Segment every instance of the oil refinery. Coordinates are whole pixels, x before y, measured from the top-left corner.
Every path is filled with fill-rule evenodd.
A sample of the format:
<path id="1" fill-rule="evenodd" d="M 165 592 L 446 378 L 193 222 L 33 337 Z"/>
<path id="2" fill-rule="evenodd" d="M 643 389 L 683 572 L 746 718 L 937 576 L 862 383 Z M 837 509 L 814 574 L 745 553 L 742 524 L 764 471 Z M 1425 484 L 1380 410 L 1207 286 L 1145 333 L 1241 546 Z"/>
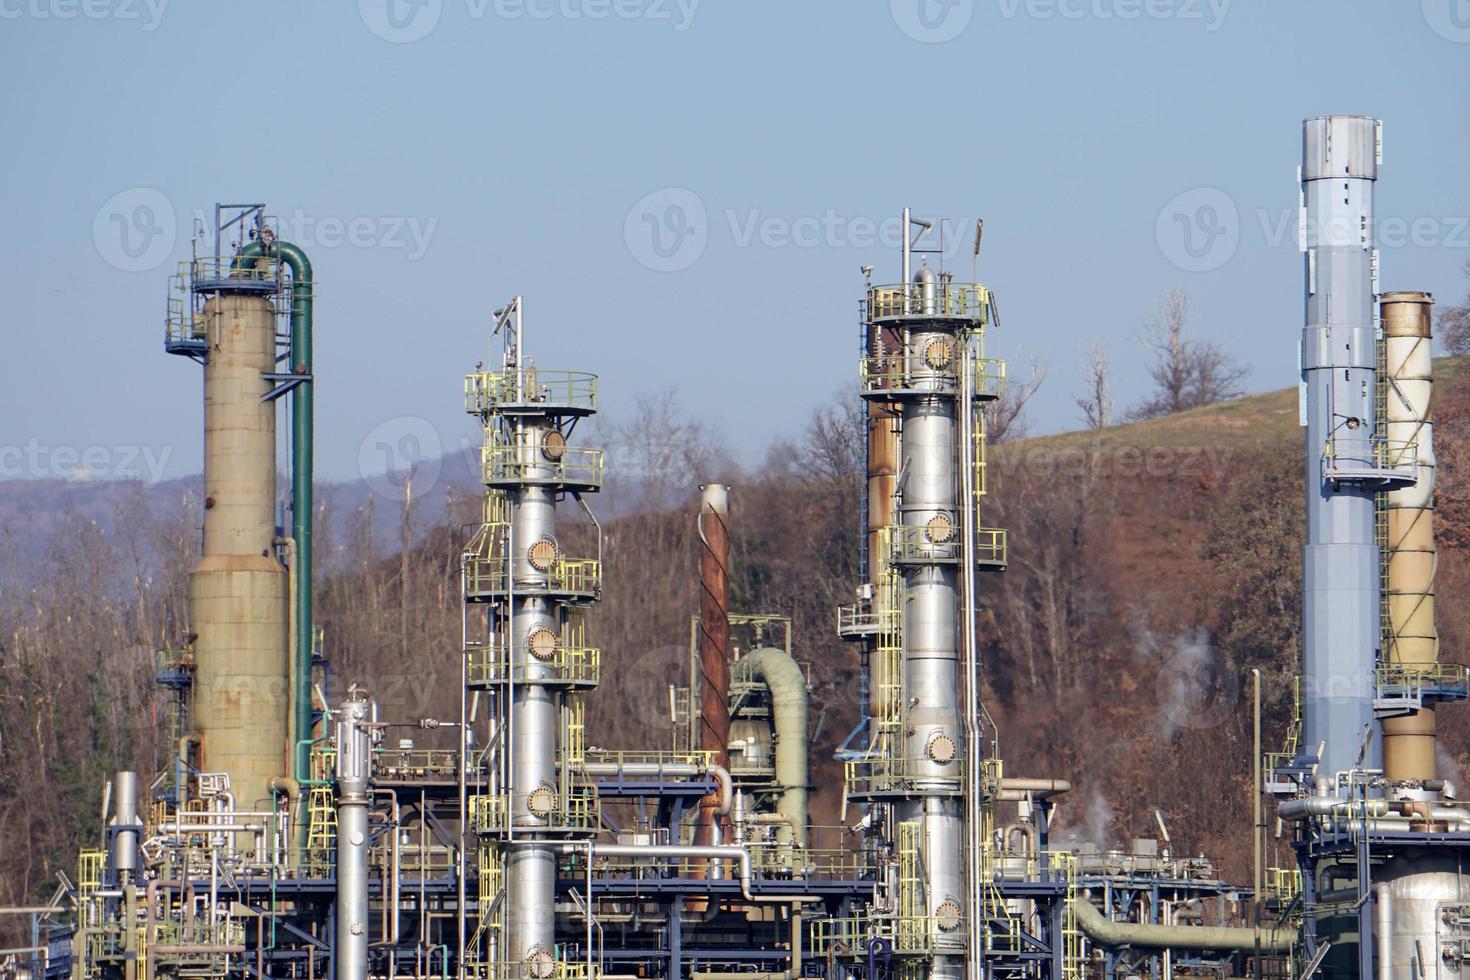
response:
<path id="1" fill-rule="evenodd" d="M 833 621 L 862 663 L 862 721 L 838 753 L 845 775 L 840 826 L 813 822 L 811 672 L 783 610 L 731 608 L 731 489 L 695 472 L 700 600 L 673 699 L 680 722 L 673 744 L 605 749 L 586 719 L 604 675 L 625 668 L 630 651 L 599 649 L 592 609 L 602 594 L 604 540 L 593 498 L 605 483 L 604 452 L 581 443 L 600 404 L 597 376 L 538 364 L 534 352 L 555 345 L 559 330 L 516 295 L 494 311 L 490 355 L 464 381 L 464 407 L 480 430 L 481 518 L 461 542 L 462 647 L 421 653 L 458 662 L 457 718 L 389 717 L 374 701 L 375 677 L 340 677 L 322 655 L 313 611 L 314 273 L 305 249 L 280 239 L 264 204 L 218 205 L 214 239 L 169 284 L 164 349 L 203 366 L 203 550 L 189 580 L 189 621 L 157 662 L 172 760 L 158 773 L 118 772 L 106 790 L 104 836 L 80 854 L 67 916 L 37 915 L 35 950 L 8 959 L 7 974 L 28 980 L 154 980 L 161 977 L 417 980 L 933 980 L 1372 977 L 1441 980 L 1470 976 L 1470 811 L 1436 767 L 1436 712 L 1470 694 L 1466 667 L 1440 660 L 1436 630 L 1431 295 L 1381 289 L 1373 201 L 1383 155 L 1380 122 L 1364 116 L 1325 116 L 1302 124 L 1300 229 L 1305 308 L 1299 349 L 1283 335 L 1273 358 L 1299 358 L 1306 495 L 1299 717 L 1282 752 L 1257 744 L 1252 882 L 1227 882 L 1210 859 L 1172 854 L 1166 831 L 1124 849 L 1056 842 L 1052 827 L 1078 773 L 1011 771 L 985 701 L 978 626 L 985 585 L 1032 543 L 991 525 L 987 408 L 1004 393 L 1007 368 L 986 349 L 999 318 L 992 290 L 929 261 L 941 222 L 902 210 L 900 254 L 861 285 L 857 387 L 867 430 L 862 575 Z M 842 327 L 828 325 L 833 359 L 850 349 Z M 1268 867 L 1267 836 L 1296 863 Z"/>

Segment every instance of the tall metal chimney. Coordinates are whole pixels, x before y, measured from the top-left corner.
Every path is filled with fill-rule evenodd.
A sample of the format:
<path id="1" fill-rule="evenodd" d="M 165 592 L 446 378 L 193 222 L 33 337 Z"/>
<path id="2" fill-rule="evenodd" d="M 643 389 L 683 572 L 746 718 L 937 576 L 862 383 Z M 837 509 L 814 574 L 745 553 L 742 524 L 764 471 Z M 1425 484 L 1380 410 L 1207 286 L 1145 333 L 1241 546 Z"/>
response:
<path id="1" fill-rule="evenodd" d="M 1309 752 L 1323 744 L 1317 774 L 1325 777 L 1360 766 L 1378 768 L 1382 754 L 1372 711 L 1380 621 L 1379 551 L 1375 541 L 1375 492 L 1383 486 L 1384 472 L 1376 453 L 1374 411 L 1377 351 L 1375 313 L 1377 255 L 1374 245 L 1374 191 L 1381 151 L 1379 121 L 1362 115 L 1307 118 L 1303 127 L 1300 242 L 1305 257 L 1305 324 L 1300 355 L 1304 391 L 1306 536 L 1304 553 L 1303 660 L 1303 747 Z"/>
<path id="2" fill-rule="evenodd" d="M 698 529 L 701 542 L 700 563 L 701 596 L 700 600 L 699 653 L 701 688 L 699 749 L 714 753 L 714 763 L 728 770 L 730 726 L 729 693 L 730 684 L 728 598 L 728 573 L 730 562 L 730 543 L 728 530 L 729 488 L 723 483 L 702 484 Z M 718 802 L 716 795 L 701 800 L 697 844 L 716 844 L 720 836 L 715 810 Z"/>

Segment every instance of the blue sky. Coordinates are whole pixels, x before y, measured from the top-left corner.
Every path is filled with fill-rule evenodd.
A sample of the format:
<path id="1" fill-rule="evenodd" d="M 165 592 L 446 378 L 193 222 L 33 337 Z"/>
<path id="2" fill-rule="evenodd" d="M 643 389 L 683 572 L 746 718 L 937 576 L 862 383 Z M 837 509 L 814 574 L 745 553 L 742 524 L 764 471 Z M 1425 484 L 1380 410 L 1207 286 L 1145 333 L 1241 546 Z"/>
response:
<path id="1" fill-rule="evenodd" d="M 1110 347 L 1121 405 L 1135 401 L 1145 373 L 1134 331 L 1161 292 L 1180 284 L 1194 297 L 1196 327 L 1250 365 L 1253 390 L 1292 384 L 1301 311 L 1295 177 L 1303 116 L 1335 112 L 1382 116 L 1386 157 L 1378 192 L 1384 289 L 1427 289 L 1458 303 L 1468 288 L 1458 269 L 1469 253 L 1470 1 L 1236 0 L 386 0 L 229 4 L 158 0 L 0 0 L 5 237 L 0 242 L 9 369 L 0 400 L 0 475 L 47 475 L 67 448 L 99 475 L 125 472 L 123 452 L 172 477 L 198 470 L 200 417 L 198 368 L 160 349 L 167 273 L 188 254 L 192 217 L 222 200 L 265 200 L 317 264 L 318 467 L 327 478 L 356 477 L 370 433 L 419 432 L 449 448 L 474 434 L 461 402 L 462 375 L 486 354 L 491 309 L 523 293 L 530 348 L 541 365 L 599 372 L 608 416 L 625 416 L 638 396 L 676 386 L 688 413 L 714 423 L 753 461 L 773 438 L 800 432 L 814 407 L 855 382 L 856 312 L 864 264 L 896 279 L 897 255 L 883 240 L 900 208 L 987 225 L 979 276 L 997 292 L 1005 318 L 992 350 L 1050 355 L 1051 372 L 1032 413 L 1041 432 L 1075 426 L 1076 352 L 1097 337 Z M 950 261 L 965 276 L 970 252 L 961 245 Z M 44 463 L 14 467 L 19 446 Z"/>

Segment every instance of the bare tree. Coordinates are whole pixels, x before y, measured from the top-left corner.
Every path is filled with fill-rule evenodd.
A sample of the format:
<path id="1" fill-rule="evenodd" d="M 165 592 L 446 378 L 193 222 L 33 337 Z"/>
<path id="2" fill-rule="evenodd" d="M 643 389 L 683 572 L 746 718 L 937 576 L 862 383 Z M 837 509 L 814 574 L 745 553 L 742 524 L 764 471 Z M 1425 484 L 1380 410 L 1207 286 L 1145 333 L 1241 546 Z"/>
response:
<path id="1" fill-rule="evenodd" d="M 1089 428 L 1102 429 L 1107 427 L 1113 419 L 1113 397 L 1109 378 L 1110 367 L 1106 349 L 1100 340 L 1094 339 L 1087 351 L 1079 354 L 1079 368 L 1083 376 L 1083 387 L 1075 402 Z"/>
<path id="2" fill-rule="evenodd" d="M 1470 293 L 1466 295 L 1464 305 L 1443 308 L 1439 314 L 1439 331 L 1445 350 L 1452 355 L 1470 354 Z M 1462 267 L 1463 274 L 1470 280 L 1470 260 L 1466 260 Z"/>
<path id="3" fill-rule="evenodd" d="M 1248 371 L 1214 342 L 1194 339 L 1189 330 L 1190 299 L 1181 287 L 1174 287 L 1160 300 L 1155 314 L 1146 321 L 1140 335 L 1141 343 L 1152 358 L 1148 371 L 1154 388 L 1150 396 L 1131 410 L 1130 416 L 1135 419 L 1159 417 L 1234 398 L 1243 393 L 1243 383 Z"/>
<path id="4" fill-rule="evenodd" d="M 1000 397 L 989 403 L 986 409 L 986 421 L 988 438 L 992 444 L 1023 438 L 1028 430 L 1028 422 L 1024 414 L 1027 403 L 1035 395 L 1046 379 L 1050 365 L 1049 357 L 1042 359 L 1033 354 L 1023 354 L 1018 350 L 1014 361 L 1027 363 L 1028 369 L 1024 379 L 1014 376 L 1009 378 Z"/>

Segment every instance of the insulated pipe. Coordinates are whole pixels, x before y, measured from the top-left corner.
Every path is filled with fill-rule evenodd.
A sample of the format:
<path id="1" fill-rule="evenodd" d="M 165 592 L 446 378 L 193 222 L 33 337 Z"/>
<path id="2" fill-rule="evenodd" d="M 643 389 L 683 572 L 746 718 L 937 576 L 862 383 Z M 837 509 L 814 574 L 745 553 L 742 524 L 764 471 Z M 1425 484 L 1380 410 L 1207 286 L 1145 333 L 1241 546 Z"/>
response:
<path id="1" fill-rule="evenodd" d="M 1382 821 L 1391 825 L 1400 823 L 1407 824 L 1418 821 L 1446 822 L 1455 830 L 1470 830 L 1470 811 L 1450 807 L 1436 806 L 1420 801 L 1392 801 L 1379 799 L 1359 800 L 1347 802 L 1335 797 L 1296 797 L 1279 804 L 1278 815 L 1282 820 L 1299 821 L 1314 817 L 1333 817 L 1350 820 L 1360 819 L 1365 815 L 1375 822 Z"/>
<path id="2" fill-rule="evenodd" d="M 774 762 L 776 782 L 781 791 L 776 808 L 790 823 L 790 828 L 778 831 L 777 841 L 790 841 L 794 836 L 796 845 L 805 846 L 807 842 L 808 805 L 808 692 L 806 680 L 798 664 L 785 650 L 772 647 L 759 648 L 736 662 L 733 672 L 742 680 L 755 680 L 764 684 L 770 694 L 775 743 Z"/>
<path id="3" fill-rule="evenodd" d="M 1380 297 L 1388 385 L 1385 427 L 1390 453 L 1398 453 L 1403 445 L 1417 458 L 1417 484 L 1385 493 L 1387 528 L 1387 609 L 1389 618 L 1383 659 L 1387 665 L 1427 669 L 1438 661 L 1438 638 L 1434 611 L 1437 558 L 1434 534 L 1435 461 L 1433 443 L 1432 295 L 1425 292 L 1392 292 Z M 1385 777 L 1395 782 L 1436 779 L 1437 772 L 1434 707 L 1426 705 L 1415 712 L 1383 719 Z"/>
<path id="4" fill-rule="evenodd" d="M 1034 799 L 1045 799 L 1070 792 L 1073 787 L 1069 780 L 1045 778 L 1007 777 L 1003 776 L 1001 782 L 1002 794 L 1015 794 L 1015 796 L 1003 795 L 1001 799 L 1020 799 L 1028 796 Z"/>
<path id="5" fill-rule="evenodd" d="M 334 964 L 334 980 L 366 980 L 369 931 L 368 811 L 371 798 L 369 784 L 371 765 L 372 730 L 368 727 L 371 716 L 371 704 L 354 690 L 349 699 L 340 705 L 336 718 L 336 776 L 338 792 L 337 870 Z"/>
<path id="6" fill-rule="evenodd" d="M 314 635 L 313 600 L 313 538 L 314 422 L 313 326 L 314 276 L 310 260 L 302 248 L 285 241 L 266 243 L 254 240 L 241 248 L 233 265 L 239 269 L 262 257 L 277 258 L 292 272 L 289 354 L 290 372 L 303 378 L 291 393 L 292 457 L 292 534 L 295 550 L 295 688 L 292 693 L 293 713 L 290 738 L 295 746 L 294 775 L 301 782 L 310 777 L 309 751 L 302 749 L 312 731 L 312 691 L 311 670 Z"/>
<path id="7" fill-rule="evenodd" d="M 1244 927 L 1188 926 L 1117 922 L 1108 919 L 1089 902 L 1081 898 L 1074 898 L 1067 903 L 1082 931 L 1096 944 L 1110 948 L 1126 946 L 1149 949 L 1193 949 L 1226 952 L 1286 954 L 1291 951 L 1296 935 L 1292 929 L 1256 929 Z"/>
<path id="8" fill-rule="evenodd" d="M 1380 748 L 1373 710 L 1375 661 L 1380 639 L 1380 568 L 1375 535 L 1378 462 L 1374 452 L 1376 356 L 1375 316 L 1374 186 L 1378 175 L 1378 121 L 1361 115 L 1308 118 L 1303 125 L 1301 245 L 1305 254 L 1305 311 L 1300 360 L 1305 396 L 1306 521 L 1303 593 L 1303 744 L 1324 745 L 1319 771 L 1334 772 L 1360 767 L 1380 769 Z"/>
<path id="9" fill-rule="evenodd" d="M 1394 922 L 1391 885 L 1381 882 L 1373 885 L 1375 937 L 1375 950 L 1378 980 L 1394 980 L 1393 969 L 1393 942 Z"/>

